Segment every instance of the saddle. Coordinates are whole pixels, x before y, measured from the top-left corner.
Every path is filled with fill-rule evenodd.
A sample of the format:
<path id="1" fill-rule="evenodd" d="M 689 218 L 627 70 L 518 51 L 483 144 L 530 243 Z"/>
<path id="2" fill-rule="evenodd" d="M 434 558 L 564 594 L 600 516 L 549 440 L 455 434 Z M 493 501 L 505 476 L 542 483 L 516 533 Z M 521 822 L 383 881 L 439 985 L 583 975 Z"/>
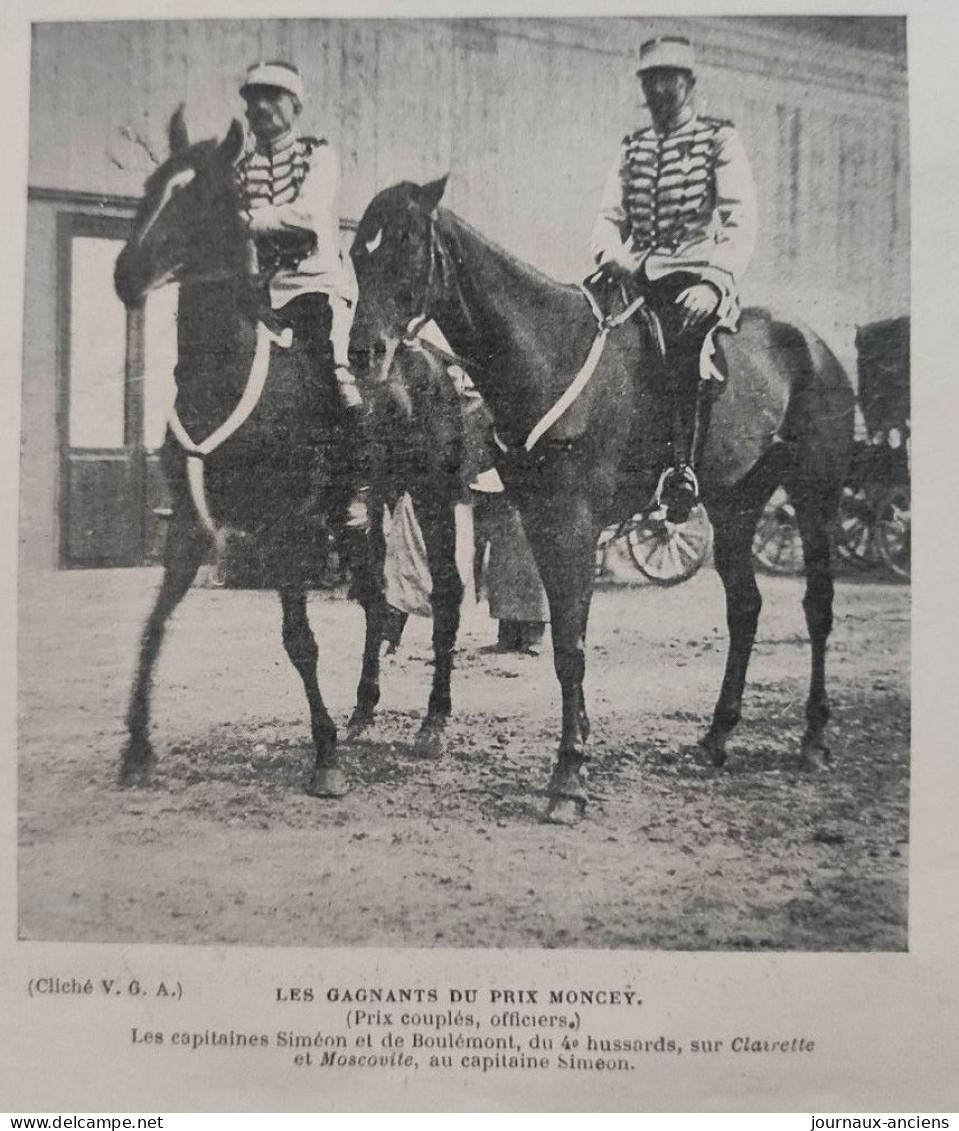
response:
<path id="1" fill-rule="evenodd" d="M 674 322 L 668 309 L 662 312 L 663 296 L 652 297 L 645 288 L 631 280 L 615 280 L 601 269 L 583 283 L 606 318 L 614 318 L 641 298 L 645 299 L 632 317 L 643 330 L 646 357 L 653 358 L 662 398 L 669 403 L 660 424 L 661 468 L 651 508 L 673 522 L 683 522 L 700 497 L 695 467 L 704 443 L 712 402 L 725 381 L 725 357 L 715 328 L 708 330 L 699 348 L 699 379 L 691 389 L 696 363 L 695 350 L 684 350 L 679 336 L 664 329 L 664 321 Z"/>

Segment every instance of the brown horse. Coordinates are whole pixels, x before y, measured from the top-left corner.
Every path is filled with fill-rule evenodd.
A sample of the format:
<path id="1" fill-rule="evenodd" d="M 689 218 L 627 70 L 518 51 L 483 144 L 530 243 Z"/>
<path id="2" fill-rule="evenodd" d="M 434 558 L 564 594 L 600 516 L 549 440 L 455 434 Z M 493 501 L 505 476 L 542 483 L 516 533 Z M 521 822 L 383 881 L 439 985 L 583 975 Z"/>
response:
<path id="1" fill-rule="evenodd" d="M 663 392 L 644 361 L 645 330 L 633 319 L 610 332 L 595 374 L 572 405 L 529 452 L 524 441 L 561 396 L 586 359 L 599 327 L 582 290 L 557 284 L 509 255 L 440 205 L 446 178 L 423 187 L 407 182 L 378 193 L 362 217 L 351 252 L 361 289 L 353 339 L 357 349 L 380 349 L 385 363 L 411 320 L 432 317 L 447 337 L 492 411 L 502 448 L 498 469 L 521 513 L 549 597 L 555 666 L 562 693 L 562 726 L 558 758 L 549 786 L 549 812 L 553 817 L 581 814 L 586 800 L 584 767 L 589 725 L 583 693 L 584 647 L 592 591 L 594 547 L 604 525 L 647 506 L 661 469 Z M 724 762 L 727 740 L 740 719 L 743 690 L 761 605 L 750 552 L 753 534 L 763 506 L 778 483 L 786 486 L 796 508 L 803 543 L 807 584 L 803 603 L 812 646 L 812 670 L 801 753 L 806 766 L 817 766 L 828 754 L 823 734 L 829 715 L 824 663 L 834 601 L 827 529 L 835 514 L 852 442 L 854 399 L 850 383 L 835 357 L 810 331 L 775 321 L 762 310 L 746 311 L 738 334 L 725 338 L 725 359 L 730 378 L 710 400 L 710 421 L 698 466 L 703 496 L 715 530 L 715 562 L 726 592 L 729 645 L 725 674 L 711 724 L 700 743 L 717 766 Z"/>
<path id="2" fill-rule="evenodd" d="M 191 145 L 179 110 L 170 123 L 170 157 L 150 178 L 131 234 L 114 271 L 117 292 L 126 305 L 140 304 L 151 289 L 172 279 L 180 282 L 175 414 L 161 456 L 174 501 L 165 547 L 163 580 L 143 633 L 127 719 L 129 736 L 121 762 L 121 783 L 144 781 L 155 759 L 148 732 L 152 681 L 168 619 L 188 590 L 214 539 L 225 543 L 227 532 L 253 539 L 281 601 L 283 644 L 306 689 L 315 755 L 309 789 L 318 796 L 340 796 L 347 786 L 337 758 L 337 729 L 324 704 L 317 678 L 318 648 L 307 617 L 307 591 L 327 542 L 327 530 L 341 527 L 350 485 L 343 468 L 350 458 L 337 427 L 338 403 L 331 355 L 317 373 L 302 343 L 275 326 L 264 279 L 250 274 L 248 237 L 240 222 L 232 167 L 244 142 L 241 126 L 235 121 L 223 141 Z M 372 515 L 384 499 L 404 486 L 414 491 L 434 573 L 437 661 L 424 731 L 430 739 L 449 714 L 449 678 L 462 592 L 454 561 L 452 470 L 462 445 L 454 394 L 436 359 L 408 350 L 386 384 L 370 392 L 374 429 L 383 458 L 372 470 Z M 373 522 L 370 537 L 355 534 L 345 542 L 355 594 L 366 612 L 366 646 L 352 724 L 357 732 L 370 720 L 379 695 L 379 653 L 385 627 L 382 527 Z"/>

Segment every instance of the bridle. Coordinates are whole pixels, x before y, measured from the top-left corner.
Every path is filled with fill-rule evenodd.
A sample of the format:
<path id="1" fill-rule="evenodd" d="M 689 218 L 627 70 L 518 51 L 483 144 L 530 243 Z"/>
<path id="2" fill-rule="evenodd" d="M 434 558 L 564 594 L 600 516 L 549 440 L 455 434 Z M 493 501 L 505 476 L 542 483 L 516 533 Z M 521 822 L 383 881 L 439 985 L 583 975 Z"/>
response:
<path id="1" fill-rule="evenodd" d="M 243 257 L 244 265 L 226 263 L 214 268 L 192 269 L 183 264 L 168 270 L 151 285 L 151 291 L 169 283 L 188 284 L 213 284 L 227 282 L 246 277 L 251 283 L 262 282 L 262 277 L 248 266 L 255 258 L 248 248 Z M 131 240 L 131 247 L 139 250 L 175 196 L 192 182 L 199 173 L 193 166 L 187 166 L 170 176 Z"/>
<path id="2" fill-rule="evenodd" d="M 448 265 L 449 254 L 442 242 L 437 229 L 438 213 L 434 209 L 429 215 L 429 266 L 422 299 L 419 305 L 419 312 L 407 324 L 402 342 L 408 346 L 416 340 L 420 330 L 432 319 L 431 310 L 435 301 L 444 297 L 449 273 Z M 434 294 L 436 282 L 438 275 L 440 280 L 440 290 Z"/>
<path id="3" fill-rule="evenodd" d="M 417 311 L 401 328 L 392 329 L 381 337 L 381 341 L 385 348 L 379 367 L 379 377 L 374 379 L 378 384 L 387 385 L 391 383 L 394 360 L 397 352 L 401 348 L 415 350 L 421 348 L 420 332 L 432 319 L 434 306 L 445 296 L 447 283 L 451 273 L 449 266 L 449 254 L 442 242 L 438 228 L 438 213 L 434 210 L 428 214 L 429 224 L 429 242 L 428 247 L 429 265 L 421 299 L 413 309 Z M 451 357 L 450 362 L 458 360 Z"/>

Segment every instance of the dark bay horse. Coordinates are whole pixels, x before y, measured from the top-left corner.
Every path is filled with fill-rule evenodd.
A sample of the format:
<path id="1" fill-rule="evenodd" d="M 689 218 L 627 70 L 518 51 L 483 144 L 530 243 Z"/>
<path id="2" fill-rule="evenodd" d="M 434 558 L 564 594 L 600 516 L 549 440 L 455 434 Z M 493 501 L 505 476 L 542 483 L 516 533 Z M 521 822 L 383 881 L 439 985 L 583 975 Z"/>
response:
<path id="1" fill-rule="evenodd" d="M 562 726 L 558 758 L 549 786 L 549 813 L 556 816 L 580 814 L 586 801 L 584 765 L 590 728 L 583 692 L 585 638 L 592 591 L 594 548 L 601 528 L 648 505 L 661 469 L 662 395 L 644 364 L 645 334 L 633 319 L 610 332 L 597 368 L 581 395 L 530 452 L 523 445 L 533 428 L 556 403 L 588 357 L 598 324 L 581 289 L 556 283 L 510 256 L 441 205 L 446 178 L 428 185 L 401 184 L 378 193 L 362 217 L 351 252 L 361 288 L 353 333 L 356 348 L 380 350 L 385 364 L 411 321 L 430 316 L 439 325 L 490 407 L 503 450 L 497 468 L 522 516 L 549 599 L 556 671 L 562 692 Z M 823 733 L 830 715 L 825 682 L 825 650 L 832 623 L 833 588 L 827 530 L 837 508 L 852 442 L 854 395 L 846 374 L 822 341 L 806 329 L 776 321 L 762 310 L 749 310 L 724 347 L 729 379 L 711 399 L 709 425 L 698 467 L 702 491 L 715 531 L 715 563 L 725 589 L 729 643 L 725 673 L 712 721 L 700 744 L 715 765 L 724 763 L 728 738 L 740 719 L 742 697 L 761 604 L 750 551 L 762 507 L 778 484 L 785 485 L 795 506 L 804 549 L 806 588 L 803 604 L 812 645 L 812 668 L 802 748 L 804 765 L 814 768 L 828 755 Z"/>
<path id="2" fill-rule="evenodd" d="M 319 796 L 340 796 L 347 787 L 337 756 L 337 729 L 324 704 L 317 678 L 318 648 L 307 617 L 307 590 L 330 525 L 337 526 L 348 496 L 335 424 L 339 408 L 332 363 L 315 373 L 301 343 L 275 325 L 263 279 L 251 274 L 248 236 L 240 223 L 232 169 L 244 143 L 241 126 L 235 121 L 223 141 L 190 144 L 180 110 L 170 122 L 170 158 L 149 177 L 131 235 L 118 260 L 115 273 L 116 292 L 128 307 L 141 303 L 152 287 L 178 280 L 176 402 L 161 457 L 173 498 L 161 586 L 143 633 L 127 719 L 129 737 L 121 761 L 120 782 L 144 781 L 155 759 L 148 732 L 152 681 L 168 618 L 188 590 L 213 540 L 226 544 L 227 533 L 254 538 L 281 598 L 283 644 L 306 689 L 315 754 L 309 790 Z M 381 499 L 396 491 L 400 470 L 414 487 L 434 570 L 438 652 L 433 691 L 423 729 L 430 736 L 449 712 L 449 671 L 459 612 L 453 536 L 453 492 L 446 487 L 462 443 L 446 401 L 434 397 L 426 408 L 421 388 L 431 382 L 453 398 L 448 379 L 426 355 L 407 350 L 383 387 L 371 392 L 376 433 L 390 474 L 373 475 L 371 515 Z M 346 544 L 355 595 L 366 613 L 366 646 L 352 722 L 357 731 L 369 720 L 379 696 L 379 647 L 385 627 L 382 528 L 374 521 L 369 539 L 355 534 Z M 401 447 L 407 464 L 392 458 Z"/>

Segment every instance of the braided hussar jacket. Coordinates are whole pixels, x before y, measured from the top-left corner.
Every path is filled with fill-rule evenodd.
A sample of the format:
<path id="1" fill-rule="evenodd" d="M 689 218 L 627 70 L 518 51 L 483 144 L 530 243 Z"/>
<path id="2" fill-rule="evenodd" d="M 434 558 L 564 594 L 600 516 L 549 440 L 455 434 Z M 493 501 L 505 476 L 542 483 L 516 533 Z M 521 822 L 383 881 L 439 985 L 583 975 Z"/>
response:
<path id="1" fill-rule="evenodd" d="M 721 325 L 734 326 L 738 317 L 738 284 L 754 248 L 757 224 L 755 190 L 749 162 L 733 124 L 694 115 L 672 132 L 660 134 L 650 125 L 626 137 L 608 177 L 591 245 L 598 264 L 625 245 L 640 258 L 643 273 L 651 282 L 677 271 L 689 272 L 716 286 L 722 298 L 717 312 Z"/>
<path id="2" fill-rule="evenodd" d="M 269 145 L 258 142 L 240 157 L 234 171 L 240 195 L 240 206 L 249 221 L 257 249 L 260 270 L 271 274 L 271 303 L 277 309 L 301 293 L 321 292 L 354 301 L 355 281 L 341 254 L 338 211 L 339 165 L 334 149 L 324 141 L 290 133 Z"/>

